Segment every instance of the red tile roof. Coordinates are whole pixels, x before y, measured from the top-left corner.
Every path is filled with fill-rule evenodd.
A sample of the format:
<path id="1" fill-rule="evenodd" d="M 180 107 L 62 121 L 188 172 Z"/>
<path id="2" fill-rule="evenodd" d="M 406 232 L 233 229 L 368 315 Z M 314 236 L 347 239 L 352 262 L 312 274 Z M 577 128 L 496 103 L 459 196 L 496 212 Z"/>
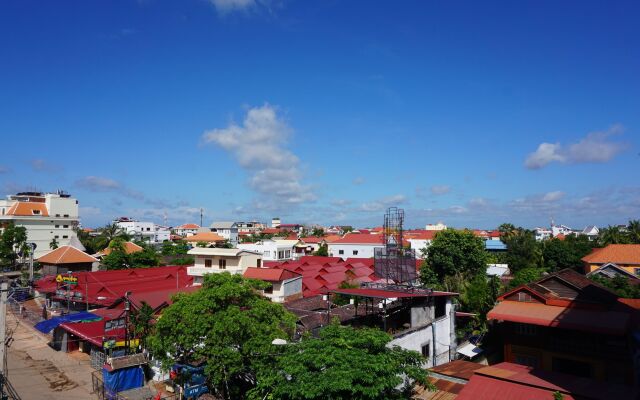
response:
<path id="1" fill-rule="evenodd" d="M 216 242 L 223 242 L 225 239 L 217 234 L 213 232 L 202 232 L 186 238 L 184 240 L 188 242 L 205 242 L 209 243 Z"/>
<path id="2" fill-rule="evenodd" d="M 91 263 L 99 261 L 90 255 L 72 246 L 62 246 L 49 252 L 37 259 L 39 263 L 55 265 L 80 263 Z"/>
<path id="3" fill-rule="evenodd" d="M 582 258 L 582 261 L 592 264 L 603 264 L 611 262 L 617 264 L 640 264 L 640 244 L 611 244 L 606 247 L 597 249 L 588 255 Z"/>
<path id="4" fill-rule="evenodd" d="M 555 327 L 574 330 L 617 335 L 623 335 L 627 330 L 631 318 L 628 313 L 612 311 L 603 311 L 555 306 L 551 306 L 544 304 L 513 301 L 502 301 L 493 308 L 487 315 L 488 319 L 514 322 L 551 327 Z"/>
<path id="5" fill-rule="evenodd" d="M 177 227 L 174 229 L 199 229 L 200 227 L 199 225 L 191 223 L 186 223 L 188 224 L 184 224 Z"/>
<path id="6" fill-rule="evenodd" d="M 31 202 L 16 202 L 7 210 L 6 215 L 19 216 L 49 216 L 48 210 L 45 203 Z"/>
<path id="7" fill-rule="evenodd" d="M 375 234 L 355 234 L 351 233 L 344 236 L 343 238 L 333 241 L 332 244 L 361 244 L 382 245 L 383 235 Z"/>
<path id="8" fill-rule="evenodd" d="M 301 275 L 291 271 L 284 269 L 280 269 L 258 268 L 250 267 L 246 269 L 243 275 L 245 278 L 256 279 L 271 282 L 278 282 L 290 279 L 293 279 L 301 276 Z"/>

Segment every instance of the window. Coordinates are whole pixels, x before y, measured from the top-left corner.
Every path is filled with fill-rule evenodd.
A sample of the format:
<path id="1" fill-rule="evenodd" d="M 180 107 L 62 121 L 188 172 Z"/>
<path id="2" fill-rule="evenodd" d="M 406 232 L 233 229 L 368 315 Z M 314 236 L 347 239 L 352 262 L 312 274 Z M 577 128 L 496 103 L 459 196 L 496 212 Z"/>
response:
<path id="1" fill-rule="evenodd" d="M 149 231 L 151 230 L 148 226 L 146 230 Z"/>
<path id="2" fill-rule="evenodd" d="M 256 266 L 257 268 L 261 268 L 262 266 L 262 261 L 261 259 L 257 259 Z"/>
<path id="3" fill-rule="evenodd" d="M 206 259 L 204 260 L 205 262 L 205 267 L 207 268 L 211 268 L 212 266 L 212 260 L 210 259 Z"/>
<path id="4" fill-rule="evenodd" d="M 264 251 L 263 254 L 265 257 L 270 257 L 270 251 L 266 250 L 268 251 Z"/>
<path id="5" fill-rule="evenodd" d="M 344 250 L 340 250 L 337 252 L 341 255 L 343 255 L 344 254 Z"/>
<path id="6" fill-rule="evenodd" d="M 447 300 L 445 296 L 437 296 L 439 297 L 435 297 L 435 318 L 437 319 L 445 316 L 446 312 L 446 300 Z"/>
<path id="7" fill-rule="evenodd" d="M 59 235 L 57 235 L 53 236 L 57 239 L 59 238 Z"/>
<path id="8" fill-rule="evenodd" d="M 55 228 L 59 228 L 60 226 L 59 225 L 55 225 Z"/>
<path id="9" fill-rule="evenodd" d="M 590 364 L 585 362 L 574 360 L 555 357 L 552 357 L 552 371 L 588 378 L 592 378 L 592 372 Z"/>
<path id="10" fill-rule="evenodd" d="M 270 286 L 269 287 L 264 289 L 264 293 L 267 294 L 272 294 L 273 292 L 273 287 L 272 285 Z"/>
<path id="11" fill-rule="evenodd" d="M 54 216 L 59 217 L 60 217 L 60 214 L 57 214 Z"/>
<path id="12" fill-rule="evenodd" d="M 353 250 L 352 254 L 353 252 L 353 255 L 358 255 L 358 250 Z"/>
<path id="13" fill-rule="evenodd" d="M 636 276 L 640 276 L 640 268 L 634 268 L 634 273 Z"/>
<path id="14" fill-rule="evenodd" d="M 69 216 L 68 214 L 64 214 L 65 219 L 66 217 L 70 217 Z"/>
<path id="15" fill-rule="evenodd" d="M 226 269 L 226 259 L 219 259 L 219 269 Z"/>
<path id="16" fill-rule="evenodd" d="M 285 258 L 290 258 L 291 254 L 291 251 L 290 250 L 286 250 L 285 253 Z"/>
<path id="17" fill-rule="evenodd" d="M 32 214 L 34 215 L 38 215 L 40 214 L 40 210 L 32 210 Z"/>
<path id="18" fill-rule="evenodd" d="M 533 301 L 532 297 L 529 293 L 523 292 L 519 292 L 518 295 L 518 301 L 521 302 L 531 302 Z"/>
<path id="19" fill-rule="evenodd" d="M 69 225 L 63 225 L 63 228 L 69 228 Z"/>
<path id="20" fill-rule="evenodd" d="M 63 239 L 67 239 L 68 237 L 68 235 L 63 235 Z"/>
<path id="21" fill-rule="evenodd" d="M 516 325 L 515 323 L 515 332 L 518 334 L 522 335 L 533 336 L 537 334 L 537 326 L 533 325 L 517 323 Z"/>
<path id="22" fill-rule="evenodd" d="M 428 343 L 421 346 L 421 351 L 422 355 L 426 358 L 429 358 L 430 356 L 430 344 Z"/>

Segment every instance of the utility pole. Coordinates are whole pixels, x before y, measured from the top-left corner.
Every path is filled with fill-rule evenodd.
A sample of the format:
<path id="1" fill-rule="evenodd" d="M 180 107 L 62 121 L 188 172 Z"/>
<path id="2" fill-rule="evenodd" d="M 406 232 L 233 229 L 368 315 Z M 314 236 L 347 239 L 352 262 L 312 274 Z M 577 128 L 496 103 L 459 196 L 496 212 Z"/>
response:
<path id="1" fill-rule="evenodd" d="M 35 243 L 29 243 L 30 253 L 29 251 L 30 256 L 29 273 L 29 284 L 33 283 L 34 275 L 33 255 L 36 247 Z"/>
<path id="2" fill-rule="evenodd" d="M 129 322 L 130 304 L 129 295 L 132 293 L 128 291 L 125 294 L 124 308 L 125 316 L 125 355 L 129 355 L 130 351 L 129 328 Z"/>
<path id="3" fill-rule="evenodd" d="M 0 379 L 4 380 L 6 373 L 4 366 L 5 353 L 6 349 L 5 345 L 6 341 L 6 307 L 8 292 L 8 283 L 5 281 L 1 283 L 0 288 L 1 293 L 0 300 Z"/>
<path id="4" fill-rule="evenodd" d="M 201 208 L 200 211 L 200 227 L 204 226 L 203 225 L 203 208 Z"/>

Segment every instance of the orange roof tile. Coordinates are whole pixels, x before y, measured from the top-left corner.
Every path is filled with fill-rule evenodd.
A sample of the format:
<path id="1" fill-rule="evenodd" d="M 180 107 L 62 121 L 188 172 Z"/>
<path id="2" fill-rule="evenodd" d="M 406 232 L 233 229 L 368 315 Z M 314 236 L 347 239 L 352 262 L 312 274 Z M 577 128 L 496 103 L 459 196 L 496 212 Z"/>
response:
<path id="1" fill-rule="evenodd" d="M 130 254 L 142 251 L 143 249 L 142 247 L 132 242 L 125 242 L 124 245 L 124 249 L 126 254 Z M 106 255 L 110 254 L 112 252 L 112 248 L 108 247 L 101 251 L 101 254 Z"/>
<path id="2" fill-rule="evenodd" d="M 57 265 L 61 264 L 82 263 L 90 263 L 98 261 L 97 259 L 72 246 L 62 246 L 40 257 L 37 261 L 40 263 Z"/>
<path id="3" fill-rule="evenodd" d="M 331 243 L 336 244 L 367 244 L 382 245 L 383 241 L 383 236 L 378 234 L 346 234 L 343 238 L 336 240 Z"/>
<path id="4" fill-rule="evenodd" d="M 612 263 L 621 264 L 640 264 L 640 244 L 611 244 L 603 248 L 596 249 L 588 255 L 582 258 L 582 261 L 587 263 L 598 264 Z"/>
<path id="5" fill-rule="evenodd" d="M 225 239 L 217 234 L 213 232 L 202 232 L 186 238 L 185 240 L 188 242 L 223 242 Z"/>
<path id="6" fill-rule="evenodd" d="M 27 202 L 16 202 L 11 206 L 7 212 L 7 215 L 20 216 L 49 216 L 48 210 L 45 203 Z"/>
<path id="7" fill-rule="evenodd" d="M 188 223 L 189 224 L 184 224 L 175 228 L 176 229 L 196 229 L 200 228 L 200 226 L 196 224 Z"/>

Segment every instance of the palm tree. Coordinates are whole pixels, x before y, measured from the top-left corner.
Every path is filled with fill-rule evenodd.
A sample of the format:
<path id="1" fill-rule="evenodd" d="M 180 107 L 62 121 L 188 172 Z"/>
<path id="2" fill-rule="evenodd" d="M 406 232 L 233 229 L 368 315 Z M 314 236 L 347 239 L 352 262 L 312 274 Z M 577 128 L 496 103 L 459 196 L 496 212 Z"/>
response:
<path id="1" fill-rule="evenodd" d="M 138 338 L 143 346 L 144 347 L 146 343 L 146 339 L 150 333 L 152 328 L 153 328 L 154 312 L 153 308 L 145 302 L 143 300 L 140 309 L 134 309 L 131 314 L 131 329 L 134 337 Z"/>
<path id="2" fill-rule="evenodd" d="M 608 226 L 607 228 L 603 228 L 599 233 L 598 242 L 600 246 L 606 246 L 610 244 L 621 244 L 628 243 L 628 237 L 622 232 L 618 226 Z"/>
<path id="3" fill-rule="evenodd" d="M 115 223 L 111 223 L 100 229 L 100 233 L 96 241 L 97 250 L 102 250 L 107 247 L 115 239 L 122 239 L 123 241 L 127 241 L 131 238 L 129 234 L 122 228 Z"/>
<path id="4" fill-rule="evenodd" d="M 640 244 L 640 220 L 630 220 L 627 227 L 627 234 L 631 242 L 635 244 Z"/>

